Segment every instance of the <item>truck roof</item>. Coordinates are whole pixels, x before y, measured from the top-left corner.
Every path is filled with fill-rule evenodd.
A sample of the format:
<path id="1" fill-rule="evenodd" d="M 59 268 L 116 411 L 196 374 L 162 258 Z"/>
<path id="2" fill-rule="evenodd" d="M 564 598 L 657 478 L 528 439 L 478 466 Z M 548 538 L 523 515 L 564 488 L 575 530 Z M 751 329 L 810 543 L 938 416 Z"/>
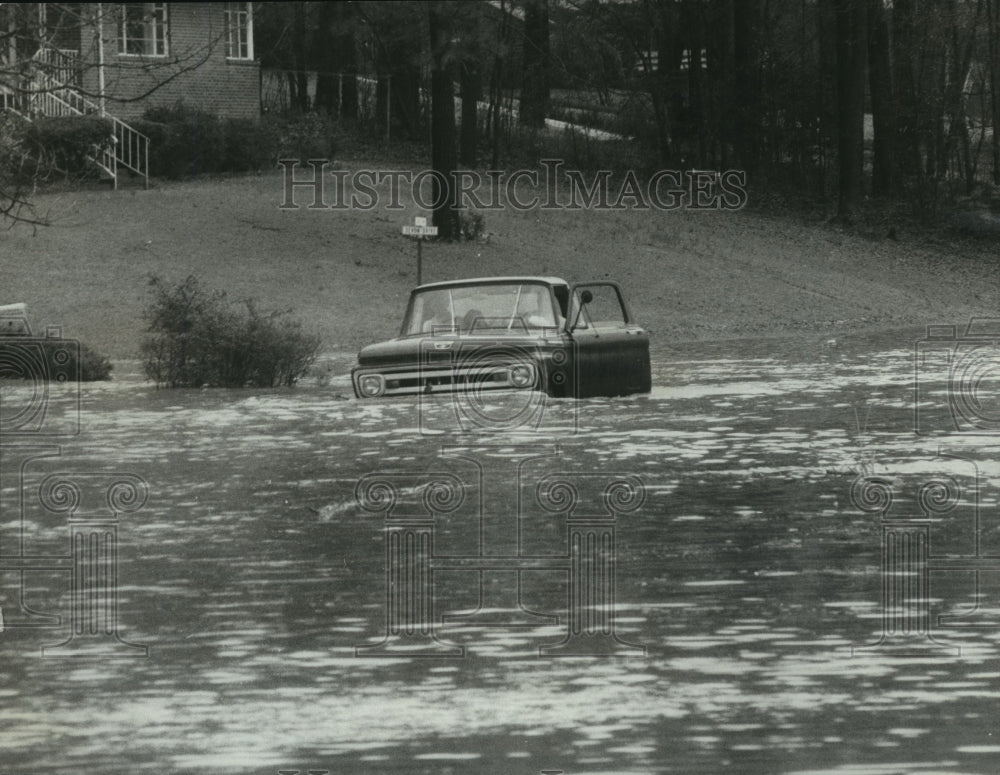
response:
<path id="1" fill-rule="evenodd" d="M 423 290 L 470 285 L 493 284 L 526 283 L 540 283 L 550 285 L 569 285 L 566 281 L 557 277 L 529 276 L 499 276 L 495 277 L 483 277 L 444 281 L 420 285 L 413 290 Z"/>

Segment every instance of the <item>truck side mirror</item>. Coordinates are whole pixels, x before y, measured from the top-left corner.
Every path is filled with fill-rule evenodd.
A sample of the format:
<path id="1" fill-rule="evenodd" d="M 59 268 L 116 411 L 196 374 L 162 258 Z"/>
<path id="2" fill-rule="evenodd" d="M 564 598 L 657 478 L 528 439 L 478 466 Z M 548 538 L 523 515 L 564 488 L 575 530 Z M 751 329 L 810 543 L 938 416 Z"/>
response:
<path id="1" fill-rule="evenodd" d="M 580 292 L 579 297 L 580 302 L 574 319 L 570 328 L 570 332 L 574 331 L 578 325 L 581 314 L 585 305 L 593 301 L 593 293 L 589 290 L 585 289 Z"/>

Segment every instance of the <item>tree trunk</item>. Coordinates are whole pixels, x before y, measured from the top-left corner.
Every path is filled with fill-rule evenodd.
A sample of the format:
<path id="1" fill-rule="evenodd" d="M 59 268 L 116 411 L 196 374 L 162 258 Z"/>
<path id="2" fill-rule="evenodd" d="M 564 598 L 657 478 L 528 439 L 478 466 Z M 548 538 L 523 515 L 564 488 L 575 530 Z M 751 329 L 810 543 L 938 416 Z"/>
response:
<path id="1" fill-rule="evenodd" d="M 334 86 L 339 100 L 338 111 L 339 118 L 354 121 L 358 115 L 357 57 L 354 34 L 352 28 L 356 20 L 353 18 L 354 8 L 352 3 L 323 3 L 323 7 L 332 7 L 333 16 L 332 63 L 336 73 Z"/>
<path id="2" fill-rule="evenodd" d="M 297 94 L 298 88 L 298 84 L 294 70 L 288 70 L 283 72 L 287 81 L 289 102 L 286 107 L 282 101 L 282 110 L 286 110 L 289 112 L 293 112 L 298 104 L 298 98 Z"/>
<path id="3" fill-rule="evenodd" d="M 313 48 L 316 53 L 316 63 L 318 70 L 315 100 L 314 106 L 317 111 L 329 114 L 335 113 L 337 108 L 338 86 L 337 78 L 334 72 L 335 68 L 334 51 L 331 45 L 334 34 L 334 3 L 320 3 L 318 11 L 317 25 L 314 36 Z"/>
<path id="4" fill-rule="evenodd" d="M 951 149 L 958 155 L 967 195 L 974 189 L 977 161 L 971 145 L 966 92 L 964 88 L 972 70 L 973 53 L 976 48 L 976 33 L 980 26 L 980 18 L 983 8 L 983 0 L 977 0 L 973 17 L 964 24 L 960 24 L 957 6 L 953 0 L 949 5 L 951 24 L 951 49 L 949 78 L 946 88 L 946 111 L 949 117 L 949 136 L 946 145 L 946 162 Z"/>
<path id="5" fill-rule="evenodd" d="M 414 52 L 403 46 L 393 52 L 391 90 L 391 98 L 390 102 L 393 122 L 398 125 L 409 139 L 418 139 L 420 135 L 420 73 L 417 61 L 420 51 Z"/>
<path id="6" fill-rule="evenodd" d="M 449 240 L 457 238 L 460 232 L 458 212 L 453 201 L 454 172 L 457 166 L 455 141 L 456 137 L 453 74 L 451 64 L 452 10 L 447 3 L 430 4 L 428 12 L 432 63 L 431 82 L 431 145 L 432 169 L 438 174 L 434 175 L 432 200 L 434 204 L 433 223 L 438 229 L 438 239 Z"/>
<path id="7" fill-rule="evenodd" d="M 694 154 L 693 163 L 700 168 L 705 165 L 706 153 L 704 124 L 702 50 L 704 46 L 703 27 L 704 22 L 702 4 L 686 0 L 687 21 L 689 52 L 687 119 L 687 129 L 693 141 L 691 150 Z"/>
<path id="8" fill-rule="evenodd" d="M 467 170 L 476 167 L 477 157 L 478 132 L 477 123 L 477 103 L 480 97 L 481 87 L 481 76 L 478 64 L 472 61 L 467 61 L 462 64 L 460 73 L 461 97 L 461 128 L 459 161 Z"/>
<path id="9" fill-rule="evenodd" d="M 824 194 L 828 193 L 827 187 L 830 168 L 834 159 L 837 133 L 837 42 L 837 34 L 836 11 L 833 0 L 819 0 L 817 11 L 818 51 L 819 77 L 815 92 L 815 113 L 819 121 L 818 143 L 820 155 L 819 181 L 823 189 Z"/>
<path id="10" fill-rule="evenodd" d="M 392 80 L 390 75 L 385 72 L 379 72 L 376 81 L 375 104 L 374 120 L 379 133 L 386 124 L 386 116 L 389 109 L 388 101 L 392 87 Z"/>
<path id="11" fill-rule="evenodd" d="M 524 10 L 523 76 L 520 107 L 520 122 L 522 126 L 543 129 L 550 99 L 549 72 L 549 23 L 548 0 L 526 0 Z"/>
<path id="12" fill-rule="evenodd" d="M 760 147 L 759 136 L 758 64 L 757 59 L 759 18 L 760 14 L 758 0 L 733 0 L 733 41 L 735 84 L 734 104 L 736 111 L 733 142 L 738 162 L 749 172 L 754 172 L 757 167 Z"/>
<path id="13" fill-rule="evenodd" d="M 495 55 L 490 80 L 489 116 L 491 137 L 491 169 L 499 169 L 499 156 L 501 133 L 501 114 L 506 61 L 504 54 L 508 49 L 509 35 L 509 15 L 507 11 L 506 0 L 499 0 L 500 18 L 495 44 Z"/>
<path id="14" fill-rule="evenodd" d="M 896 179 L 919 175 L 921 167 L 920 159 L 916 81 L 914 70 L 915 45 L 913 0 L 894 0 L 892 15 L 892 38 L 893 46 L 892 57 L 897 106 L 897 130 L 895 154 L 896 168 Z"/>
<path id="15" fill-rule="evenodd" d="M 992 143 L 992 174 L 994 184 L 1000 185 L 1000 0 L 986 0 L 986 8 L 988 23 L 988 36 L 987 47 L 989 67 L 990 95 L 993 134 Z"/>
<path id="16" fill-rule="evenodd" d="M 869 0 L 868 6 L 869 32 L 869 78 L 874 132 L 873 153 L 872 190 L 873 196 L 887 196 L 893 194 L 894 147 L 896 132 L 894 109 L 894 94 L 891 67 L 889 27 L 883 0 Z"/>
<path id="17" fill-rule="evenodd" d="M 308 45 L 306 30 L 306 7 L 304 2 L 296 2 L 294 10 L 293 24 L 294 36 L 294 53 L 296 88 L 296 107 L 302 114 L 309 110 L 308 82 L 306 68 Z"/>
<path id="18" fill-rule="evenodd" d="M 359 101 L 356 66 L 353 66 L 349 69 L 344 71 L 340 79 L 341 98 L 340 111 L 340 115 L 341 119 L 354 120 L 358 117 Z"/>
<path id="19" fill-rule="evenodd" d="M 861 207 L 864 158 L 864 135 L 863 130 L 867 42 L 867 15 L 866 0 L 839 0 L 835 3 L 837 44 L 838 126 L 838 164 L 839 168 L 838 199 L 838 218 L 845 222 L 851 222 Z"/>
<path id="20" fill-rule="evenodd" d="M 386 125 L 387 112 L 392 126 L 397 127 L 408 139 L 417 139 L 421 136 L 420 127 L 420 79 L 419 64 L 420 52 L 418 42 L 412 36 L 398 30 L 388 32 L 386 41 L 380 45 L 377 64 L 379 73 L 376 88 L 376 122 L 380 128 Z"/>
<path id="21" fill-rule="evenodd" d="M 676 145 L 675 140 L 676 118 L 675 109 L 681 97 L 671 86 L 671 78 L 681 65 L 683 47 L 676 34 L 681 22 L 673 4 L 663 4 L 647 0 L 643 5 L 644 20 L 650 35 L 649 39 L 658 53 L 655 70 L 650 73 L 651 59 L 644 61 L 645 81 L 652 108 L 655 123 L 657 150 L 660 162 L 664 167 L 681 161 L 675 157 Z"/>
<path id="22" fill-rule="evenodd" d="M 925 171 L 928 179 L 935 180 L 944 175 L 947 169 L 947 131 L 945 127 L 945 119 L 948 79 L 948 52 L 944 40 L 937 35 L 927 40 L 922 47 L 923 65 L 927 74 L 927 79 L 932 85 L 930 89 L 920 89 L 920 93 L 923 98 L 921 105 L 922 115 L 920 124 L 924 138 L 923 144 L 926 149 Z"/>
<path id="23" fill-rule="evenodd" d="M 710 71 L 715 89 L 712 113 L 717 122 L 720 148 L 718 166 L 724 170 L 734 167 L 734 154 L 733 139 L 735 135 L 735 124 L 732 106 L 732 96 L 735 91 L 735 77 L 733 61 L 733 14 L 730 2 L 721 2 L 708 9 L 714 14 L 711 28 L 715 38 L 714 55 L 710 63 Z"/>

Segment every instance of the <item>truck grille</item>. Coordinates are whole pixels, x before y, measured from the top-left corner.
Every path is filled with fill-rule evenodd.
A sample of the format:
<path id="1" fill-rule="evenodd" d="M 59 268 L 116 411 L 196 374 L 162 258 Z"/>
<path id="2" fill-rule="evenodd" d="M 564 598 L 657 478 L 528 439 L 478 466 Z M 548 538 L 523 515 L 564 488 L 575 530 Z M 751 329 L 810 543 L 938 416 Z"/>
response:
<path id="1" fill-rule="evenodd" d="M 429 392 L 454 392 L 466 390 L 532 389 L 537 386 L 537 371 L 532 364 L 513 363 L 509 364 L 478 365 L 466 367 L 429 368 L 411 367 L 403 369 L 359 369 L 353 376 L 355 392 L 359 397 L 372 397 L 363 395 L 359 388 L 360 380 L 367 375 L 380 375 L 384 380 L 384 391 L 378 395 L 385 396 L 408 395 Z M 511 374 L 517 367 L 530 369 L 530 376 L 516 383 Z"/>

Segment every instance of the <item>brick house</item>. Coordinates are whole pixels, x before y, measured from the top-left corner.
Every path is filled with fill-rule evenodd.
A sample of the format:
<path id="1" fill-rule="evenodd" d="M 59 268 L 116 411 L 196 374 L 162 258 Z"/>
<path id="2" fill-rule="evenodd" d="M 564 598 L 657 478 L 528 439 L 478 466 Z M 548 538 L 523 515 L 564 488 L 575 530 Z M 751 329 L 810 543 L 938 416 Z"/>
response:
<path id="1" fill-rule="evenodd" d="M 89 158 L 117 188 L 121 172 L 140 176 L 148 186 L 150 139 L 126 122 L 142 115 L 150 107 L 171 107 L 179 103 L 224 117 L 254 118 L 260 115 L 260 66 L 254 55 L 253 8 L 251 2 L 111 3 L 30 4 L 0 3 L 0 106 L 0 111 L 8 111 L 30 122 L 42 117 L 104 116 L 111 130 L 107 145 L 97 146 Z"/>
<path id="2" fill-rule="evenodd" d="M 80 64 L 78 79 L 83 92 L 94 97 L 104 94 L 107 111 L 126 120 L 140 115 L 150 106 L 171 106 L 182 100 L 188 106 L 228 117 L 257 117 L 260 113 L 260 66 L 254 55 L 252 2 L 193 2 L 189 3 L 160 3 L 80 4 L 82 24 L 77 25 L 79 39 L 77 48 Z"/>

